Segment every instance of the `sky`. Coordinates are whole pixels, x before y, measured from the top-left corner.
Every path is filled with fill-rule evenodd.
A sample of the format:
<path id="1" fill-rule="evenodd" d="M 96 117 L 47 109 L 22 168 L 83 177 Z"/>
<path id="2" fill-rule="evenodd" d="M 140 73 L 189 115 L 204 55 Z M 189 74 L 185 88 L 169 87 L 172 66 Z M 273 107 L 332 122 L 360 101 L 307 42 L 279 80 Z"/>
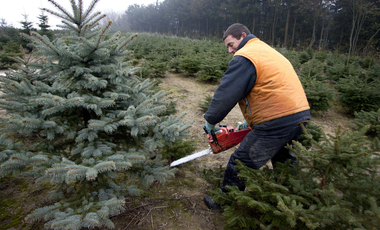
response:
<path id="1" fill-rule="evenodd" d="M 41 13 L 40 8 L 46 8 L 56 12 L 58 11 L 53 4 L 46 0 L 0 0 L 0 19 L 5 19 L 8 26 L 12 25 L 17 28 L 21 28 L 20 21 L 24 21 L 24 15 L 28 15 L 27 17 L 28 21 L 33 22 L 33 27 L 38 29 L 39 19 L 37 18 Z M 118 13 L 122 13 L 127 9 L 129 5 L 137 4 L 142 5 L 148 5 L 156 2 L 158 0 L 99 0 L 95 7 L 94 12 L 100 11 L 102 13 L 113 12 Z M 52 29 L 56 29 L 55 25 L 60 24 L 61 19 L 46 12 L 44 13 L 48 18 L 48 25 L 50 25 Z M 70 12 L 72 12 L 71 7 L 70 0 L 53 0 L 57 3 Z M 92 0 L 83 0 L 83 5 L 85 10 L 87 9 Z M 75 2 L 80 2 L 77 0 L 75 0 Z"/>

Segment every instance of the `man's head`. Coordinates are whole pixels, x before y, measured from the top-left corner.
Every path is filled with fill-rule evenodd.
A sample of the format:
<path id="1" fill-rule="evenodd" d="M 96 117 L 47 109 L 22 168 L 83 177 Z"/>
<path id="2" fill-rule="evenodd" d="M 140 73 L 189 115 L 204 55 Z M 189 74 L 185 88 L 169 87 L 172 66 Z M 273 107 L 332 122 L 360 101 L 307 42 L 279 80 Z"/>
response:
<path id="1" fill-rule="evenodd" d="M 251 33 L 247 27 L 239 23 L 234 23 L 236 24 L 232 24 L 225 32 L 223 36 L 223 40 L 230 53 L 235 53 L 238 47 L 241 42 L 247 35 Z"/>

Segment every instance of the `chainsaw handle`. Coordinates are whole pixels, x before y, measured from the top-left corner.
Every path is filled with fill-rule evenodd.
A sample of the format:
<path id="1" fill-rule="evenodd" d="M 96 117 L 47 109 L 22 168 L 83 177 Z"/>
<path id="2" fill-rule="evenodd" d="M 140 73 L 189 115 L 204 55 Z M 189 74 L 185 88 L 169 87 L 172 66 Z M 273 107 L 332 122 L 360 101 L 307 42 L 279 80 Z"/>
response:
<path id="1" fill-rule="evenodd" d="M 203 125 L 203 128 L 206 134 L 208 134 L 208 132 L 205 125 L 204 127 Z"/>
<path id="2" fill-rule="evenodd" d="M 216 146 L 218 146 L 219 145 L 218 140 L 217 138 L 214 130 L 211 130 L 211 135 Z"/>
<path id="3" fill-rule="evenodd" d="M 210 132 L 210 133 L 207 131 L 206 126 L 203 126 L 203 128 L 207 135 L 208 134 L 209 134 L 211 135 L 214 142 L 217 147 L 219 145 L 218 140 L 216 136 L 215 131 L 212 129 Z"/>

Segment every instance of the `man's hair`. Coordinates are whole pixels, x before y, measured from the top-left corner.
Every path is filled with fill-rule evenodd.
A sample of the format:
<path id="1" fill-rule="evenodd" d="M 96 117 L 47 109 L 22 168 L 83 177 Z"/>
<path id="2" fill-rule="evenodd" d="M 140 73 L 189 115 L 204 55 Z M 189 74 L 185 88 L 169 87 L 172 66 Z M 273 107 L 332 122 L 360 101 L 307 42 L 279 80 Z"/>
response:
<path id="1" fill-rule="evenodd" d="M 239 40 L 240 39 L 243 32 L 245 32 L 247 35 L 252 33 L 250 31 L 246 26 L 242 25 L 244 24 L 237 23 L 233 23 L 235 24 L 230 25 L 226 31 L 224 33 L 223 38 L 223 42 L 226 38 L 226 37 L 230 35 L 235 38 Z"/>

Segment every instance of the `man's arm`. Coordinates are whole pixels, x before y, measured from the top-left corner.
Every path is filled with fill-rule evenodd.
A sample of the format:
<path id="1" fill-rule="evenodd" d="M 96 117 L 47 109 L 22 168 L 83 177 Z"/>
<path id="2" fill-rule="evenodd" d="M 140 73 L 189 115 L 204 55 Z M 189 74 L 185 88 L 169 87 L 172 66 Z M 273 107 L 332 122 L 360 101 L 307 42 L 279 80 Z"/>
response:
<path id="1" fill-rule="evenodd" d="M 238 102 L 245 97 L 248 93 L 253 87 L 255 83 L 256 79 L 256 71 L 255 67 L 252 62 L 245 58 L 240 56 L 235 56 L 229 64 L 229 67 L 222 77 L 220 86 L 216 90 L 213 98 L 207 112 L 204 115 L 204 117 L 208 123 L 212 124 L 216 124 L 223 120 L 236 104 Z"/>

